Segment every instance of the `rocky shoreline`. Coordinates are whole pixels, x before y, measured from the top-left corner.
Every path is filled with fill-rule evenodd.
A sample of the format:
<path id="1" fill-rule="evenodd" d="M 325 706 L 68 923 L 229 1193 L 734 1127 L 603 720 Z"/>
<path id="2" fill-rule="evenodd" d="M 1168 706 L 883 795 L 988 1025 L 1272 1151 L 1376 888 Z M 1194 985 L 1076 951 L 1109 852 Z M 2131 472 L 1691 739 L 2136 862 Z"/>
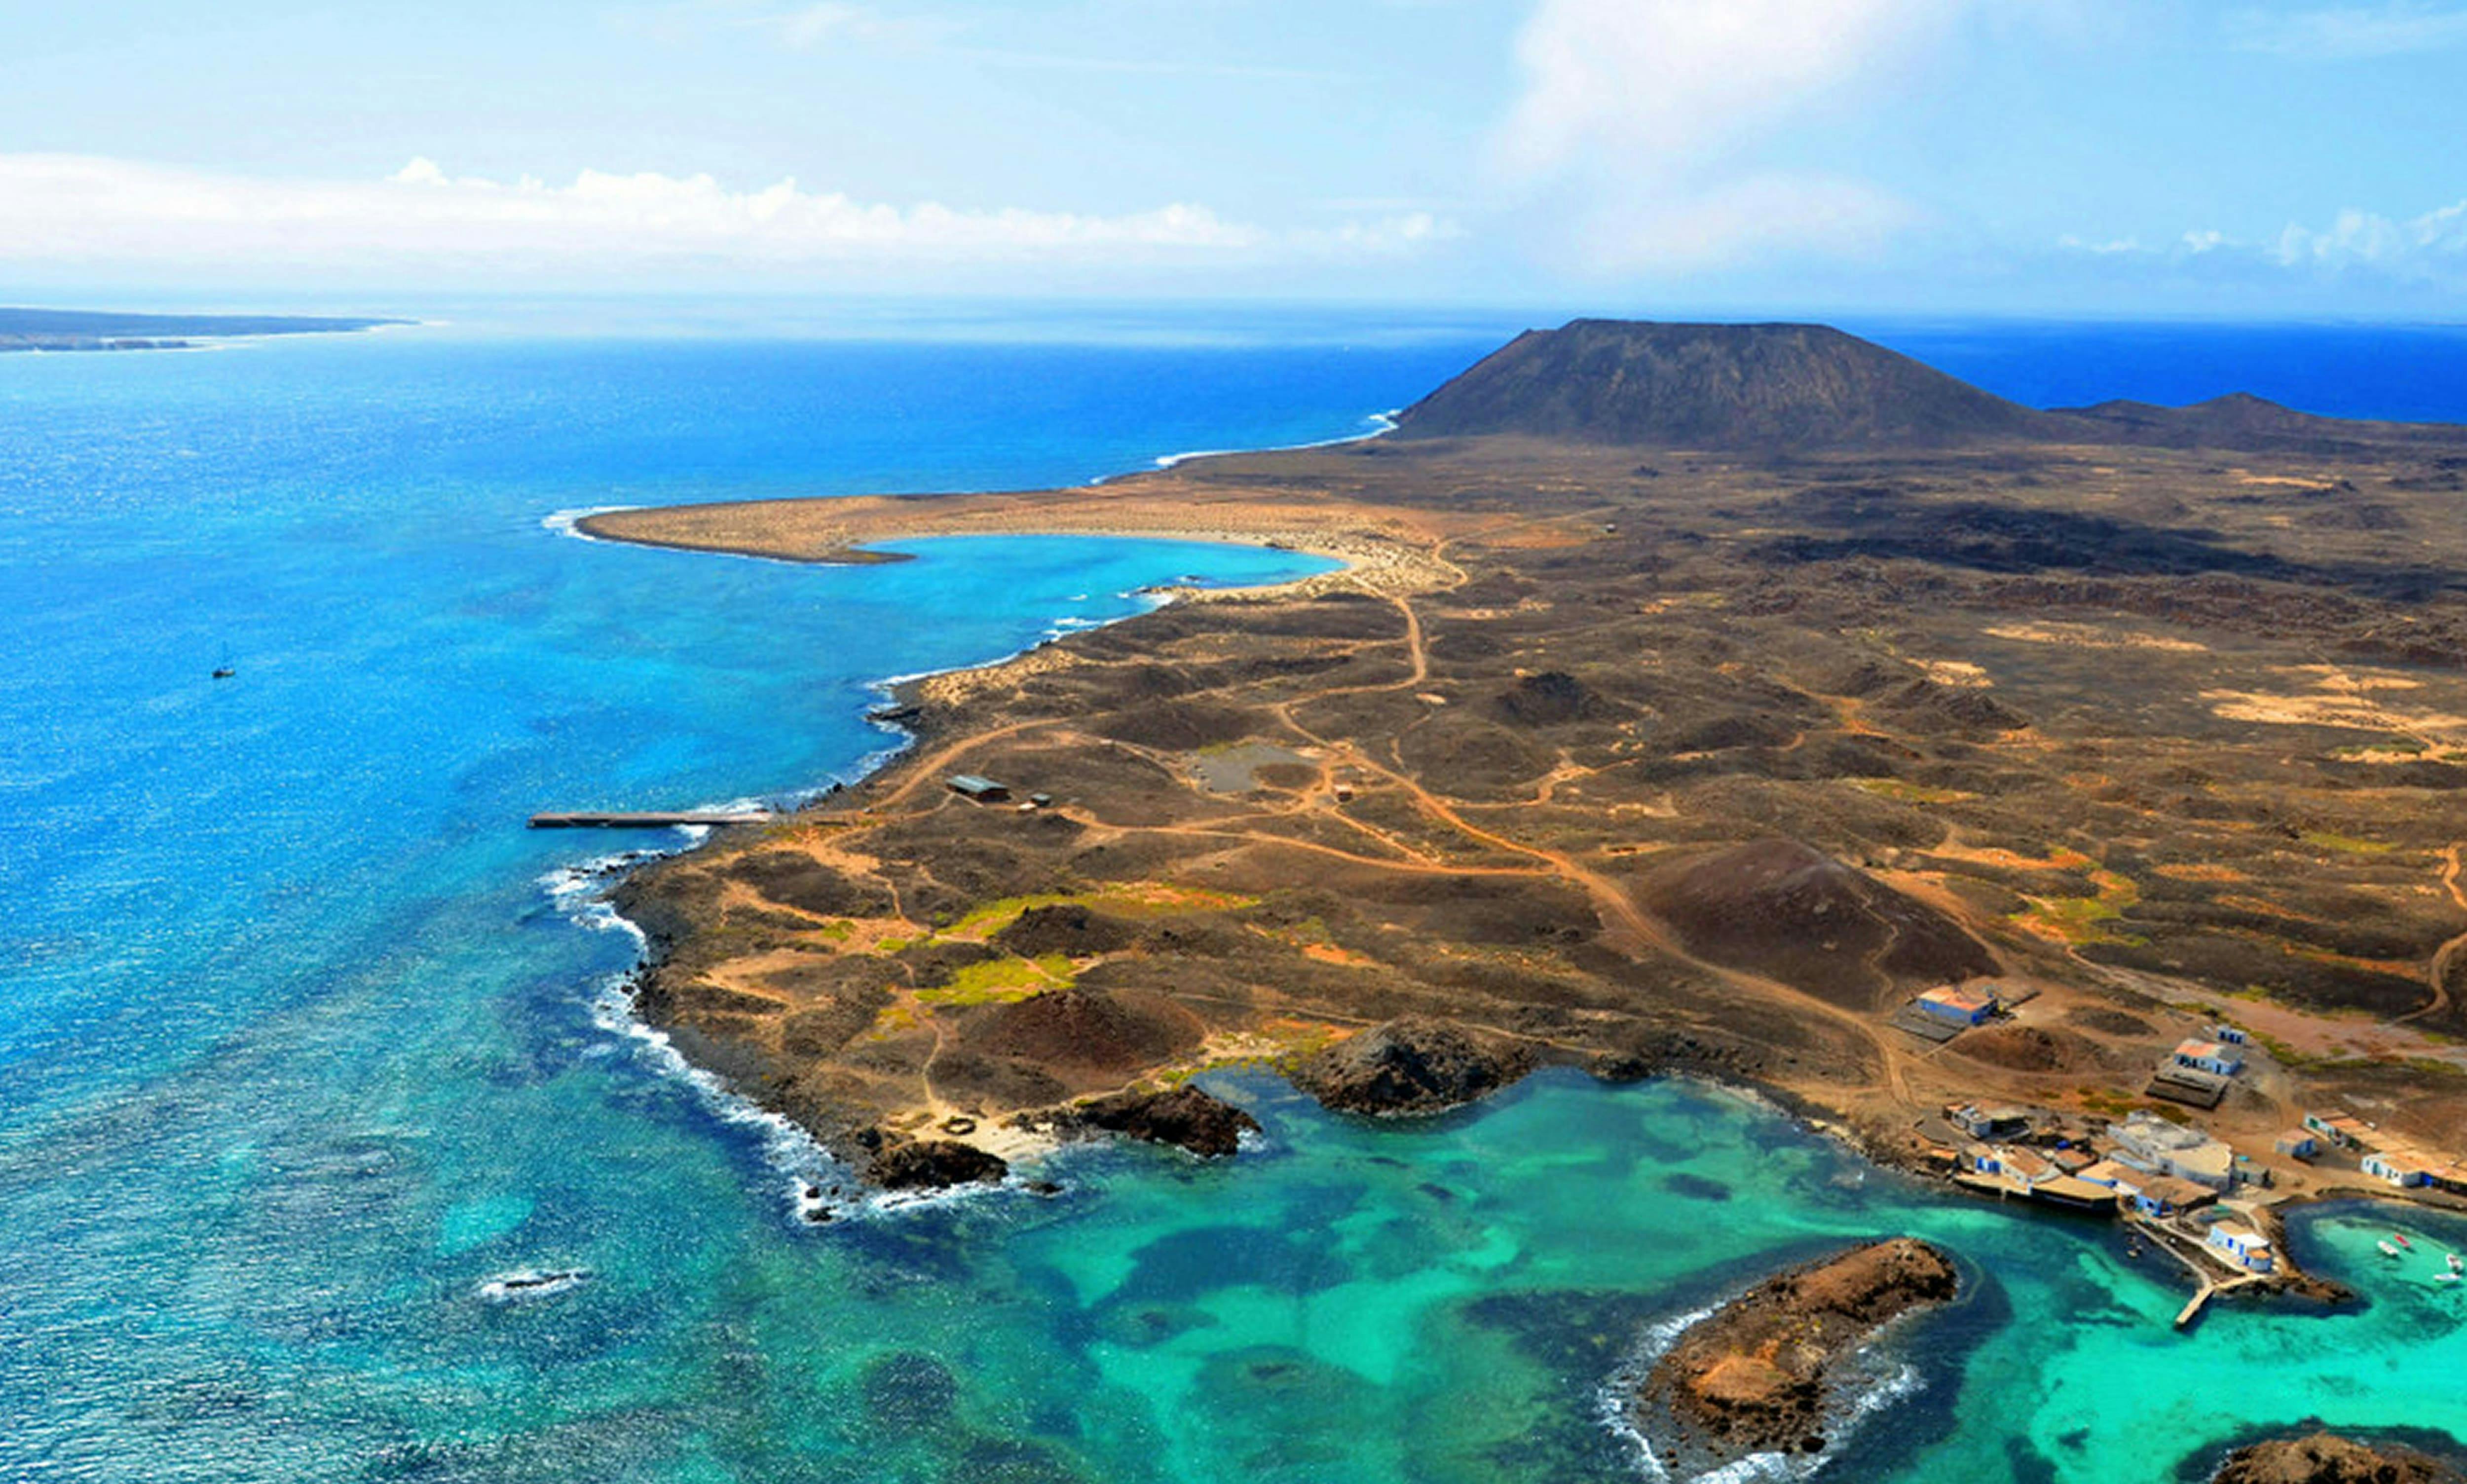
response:
<path id="1" fill-rule="evenodd" d="M 2302 1437 L 2266 1441 L 2234 1450 L 2212 1477 L 2213 1484 L 2461 1484 L 2467 1477 L 2449 1465 L 2411 1449 L 2392 1444 L 2369 1444 L 2326 1432 Z"/>

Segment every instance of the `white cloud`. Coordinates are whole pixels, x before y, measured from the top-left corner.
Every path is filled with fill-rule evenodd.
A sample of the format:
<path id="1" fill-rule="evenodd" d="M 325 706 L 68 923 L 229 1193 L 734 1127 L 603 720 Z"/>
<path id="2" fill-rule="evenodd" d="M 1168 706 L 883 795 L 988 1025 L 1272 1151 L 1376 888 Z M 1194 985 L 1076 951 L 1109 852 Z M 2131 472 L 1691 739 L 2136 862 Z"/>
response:
<path id="1" fill-rule="evenodd" d="M 2353 209 L 2341 212 L 2327 229 L 2314 230 L 2291 223 L 2266 250 L 2267 256 L 2284 266 L 2312 266 L 2335 269 L 2357 267 L 2374 269 L 2408 277 L 2445 277 L 2467 268 L 2467 200 L 2401 221 Z"/>
<path id="2" fill-rule="evenodd" d="M 2264 273 L 2282 281 L 2287 270 L 2335 276 L 2352 273 L 2395 284 L 2467 286 L 2467 200 L 2401 220 L 2356 209 L 2343 210 L 2321 229 L 2292 223 L 2266 239 L 2238 238 L 2217 230 L 2191 230 L 2159 246 L 2145 246 L 2134 237 L 2103 242 L 2069 236 L 2058 240 L 2059 250 L 2101 257 L 2184 263 L 2211 259 L 2215 268 L 2233 274 Z"/>
<path id="3" fill-rule="evenodd" d="M 828 0 L 767 19 L 789 46 L 808 50 L 839 35 L 870 34 L 879 23 L 871 12 L 852 5 Z"/>
<path id="4" fill-rule="evenodd" d="M 2075 235 L 2069 234 L 2059 238 L 2057 246 L 2063 250 L 2105 257 L 2146 254 L 2151 251 L 2137 238 L 2131 236 L 2103 240 L 2087 239 Z"/>
<path id="5" fill-rule="evenodd" d="M 1599 269 L 1690 271 L 1779 253 L 1836 255 L 1870 252 L 1916 213 L 1868 182 L 1764 169 L 1754 161 L 1754 146 L 1782 125 L 1871 85 L 1883 69 L 1944 29 L 1972 0 L 1543 0 L 1518 38 L 1526 88 L 1497 140 L 1496 164 L 1531 194 L 1557 192 L 1575 218 L 1580 256 Z"/>
<path id="6" fill-rule="evenodd" d="M 2238 49 L 2316 60 L 2349 60 L 2437 51 L 2467 44 L 2467 10 L 2398 1 L 2381 6 L 2332 8 L 2302 11 L 2248 11 L 2230 18 L 2230 34 Z"/>
<path id="7" fill-rule="evenodd" d="M 760 268 L 998 263 L 1224 263 L 1409 251 L 1450 235 L 1449 225 L 1421 212 L 1302 231 L 1279 231 L 1226 219 L 1203 206 L 1179 203 L 1115 216 L 1015 208 L 968 210 L 930 202 L 902 207 L 803 190 L 791 179 L 752 191 L 732 190 L 709 175 L 619 174 L 586 169 L 566 185 L 454 176 L 423 156 L 386 178 L 360 182 L 283 180 L 207 173 L 165 166 L 83 156 L 0 154 L 0 262 L 237 264 L 272 261 L 361 265 L 373 260 L 446 262 L 503 270 L 555 268 L 610 273 L 695 264 Z"/>
<path id="8" fill-rule="evenodd" d="M 1504 151 L 1510 168 L 1540 173 L 1564 169 L 1596 150 L 1617 152 L 1646 168 L 1669 169 L 1788 116 L 1879 62 L 1958 11 L 1961 0 L 1544 0 L 1517 42 L 1528 85 L 1505 131 Z"/>

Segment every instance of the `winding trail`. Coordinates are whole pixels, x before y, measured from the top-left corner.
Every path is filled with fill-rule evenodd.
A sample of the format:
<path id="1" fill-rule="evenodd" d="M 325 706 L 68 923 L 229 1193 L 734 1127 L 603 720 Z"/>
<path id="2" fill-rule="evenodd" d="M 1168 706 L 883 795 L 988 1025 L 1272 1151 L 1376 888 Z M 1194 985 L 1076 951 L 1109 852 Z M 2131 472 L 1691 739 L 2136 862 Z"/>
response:
<path id="1" fill-rule="evenodd" d="M 2433 955 L 2429 969 L 2429 979 L 2433 997 L 2426 1005 L 2394 1019 L 2393 1023 L 2405 1023 L 2445 1013 L 2453 1006 L 2449 986 L 2452 971 L 2459 956 L 2467 951 L 2467 933 L 2447 940 Z M 2462 888 L 2462 843 L 2453 843 L 2444 852 L 2445 866 L 2440 882 L 2461 912 L 2467 912 L 2467 888 Z"/>
<path id="2" fill-rule="evenodd" d="M 1777 981 L 1706 960 L 1688 950 L 1664 924 L 1640 907 L 1627 888 L 1561 850 L 1519 841 L 1474 822 L 1409 773 L 1401 758 L 1385 762 L 1353 744 L 1320 733 L 1296 718 L 1297 708 L 1339 696 L 1416 690 L 1428 684 L 1432 670 L 1424 623 L 1408 595 L 1380 591 L 1401 618 L 1407 670 L 1399 679 L 1322 690 L 1272 704 L 1266 708 L 1293 734 L 1319 748 L 1329 760 L 1323 776 L 1343 765 L 1395 788 L 1424 816 L 1467 841 L 1535 863 L 1532 866 L 1453 864 L 1334 807 L 1331 790 L 1278 812 L 1278 818 L 1310 813 L 1333 818 L 1404 858 L 1363 855 L 1234 821 L 1115 827 L 1129 833 L 1150 833 L 1266 847 L 1285 847 L 1365 867 L 1409 874 L 1489 878 L 1555 878 L 1585 892 L 1604 927 L 1603 943 L 1632 958 L 1664 956 L 1749 996 L 1828 1020 L 1872 1048 L 1895 1101 L 1908 1109 L 1919 1106 L 1905 1067 L 1911 1055 L 1870 1018 Z M 909 803 L 958 760 L 989 744 L 1037 731 L 1071 732 L 1065 718 L 1041 718 L 974 732 L 904 760 L 906 775 L 875 806 L 888 811 Z M 1538 522 L 1538 518 L 1509 518 L 1460 535 L 1434 540 L 1421 554 L 1438 567 L 1452 568 L 1445 551 L 1461 540 L 1484 538 Z M 1587 770 L 1561 770 L 1545 787 L 1544 798 Z M 1154 765 L 1172 767 L 1144 749 L 1127 748 Z M 2467 936 L 2451 946 L 2467 950 Z"/>

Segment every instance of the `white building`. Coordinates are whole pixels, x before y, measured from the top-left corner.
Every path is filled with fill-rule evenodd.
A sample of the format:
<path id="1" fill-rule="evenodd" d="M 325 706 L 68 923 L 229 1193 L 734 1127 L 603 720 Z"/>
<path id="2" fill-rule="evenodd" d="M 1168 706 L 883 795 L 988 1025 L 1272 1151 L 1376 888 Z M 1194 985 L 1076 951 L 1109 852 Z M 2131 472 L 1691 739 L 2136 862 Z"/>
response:
<path id="1" fill-rule="evenodd" d="M 2363 1173 L 2402 1188 L 2417 1186 L 2427 1183 L 2426 1160 L 2406 1149 L 2393 1149 L 2365 1154 L 2360 1162 Z"/>
<path id="2" fill-rule="evenodd" d="M 2240 1073 L 2245 1064 L 2242 1053 L 2221 1041 L 2187 1039 L 2180 1044 L 2173 1054 L 2173 1060 L 2177 1064 L 2224 1077 L 2233 1077 Z"/>
<path id="3" fill-rule="evenodd" d="M 2207 1240 L 2207 1246 L 2224 1253 L 2240 1267 L 2254 1272 L 2268 1272 L 2274 1270 L 2275 1259 L 2270 1242 L 2251 1227 L 2225 1222 L 2211 1227 Z"/>
<path id="4" fill-rule="evenodd" d="M 2116 1160 L 2152 1172 L 2192 1181 L 2214 1191 L 2226 1191 L 2233 1182 L 2234 1156 L 2231 1148 L 2201 1130 L 2180 1125 L 2139 1112 L 2110 1130 Z"/>

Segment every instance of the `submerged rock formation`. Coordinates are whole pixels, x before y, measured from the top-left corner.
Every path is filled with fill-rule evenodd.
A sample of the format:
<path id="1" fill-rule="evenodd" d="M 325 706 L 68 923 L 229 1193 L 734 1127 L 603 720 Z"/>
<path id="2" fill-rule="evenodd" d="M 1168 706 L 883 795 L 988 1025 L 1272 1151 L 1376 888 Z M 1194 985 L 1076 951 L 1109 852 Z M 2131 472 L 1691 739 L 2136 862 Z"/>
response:
<path id="1" fill-rule="evenodd" d="M 1531 1048 L 1503 1037 L 1477 1032 L 1450 1022 L 1421 1017 L 1404 1017 L 1353 1036 L 1307 1060 L 1294 1074 L 1295 1082 L 1329 1109 L 1373 1114 L 1432 1114 L 1473 1101 L 1521 1079 L 1536 1066 Z"/>
<path id="2" fill-rule="evenodd" d="M 1746 1292 L 1685 1332 L 1646 1377 L 1640 1401 L 1665 1414 L 1686 1448 L 1718 1464 L 1758 1452 L 1821 1451 L 1835 1371 L 1883 1326 L 1908 1312 L 1948 1301 L 1958 1292 L 1958 1274 L 1946 1253 L 1913 1238 L 1878 1242 L 1778 1275 Z"/>
<path id="3" fill-rule="evenodd" d="M 2250 1446 L 2231 1452 L 2214 1476 L 2214 1484 L 2460 1484 L 2460 1473 L 2422 1453 L 2397 1447 L 2375 1447 L 2326 1432 L 2302 1438 L 2275 1440 Z"/>
<path id="4" fill-rule="evenodd" d="M 1086 1127 L 1183 1149 L 1205 1158 L 1226 1157 L 1236 1153 L 1241 1134 L 1261 1132 L 1259 1123 L 1248 1113 L 1193 1087 L 1186 1086 L 1164 1091 L 1126 1091 L 1093 1101 L 1076 1111 L 1076 1120 Z"/>

